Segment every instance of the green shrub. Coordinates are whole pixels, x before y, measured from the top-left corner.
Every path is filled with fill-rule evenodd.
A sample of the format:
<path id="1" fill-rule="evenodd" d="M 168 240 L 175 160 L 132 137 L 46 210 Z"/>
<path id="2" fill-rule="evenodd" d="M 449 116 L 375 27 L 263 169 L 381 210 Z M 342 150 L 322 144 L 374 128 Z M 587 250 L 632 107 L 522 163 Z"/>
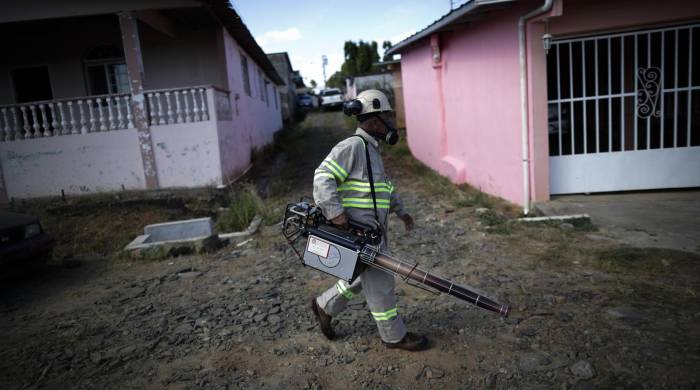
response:
<path id="1" fill-rule="evenodd" d="M 256 215 L 260 215 L 266 222 L 270 222 L 272 215 L 272 211 L 263 199 L 259 195 L 253 185 L 249 184 L 245 184 L 231 194 L 227 206 L 227 210 L 221 213 L 217 221 L 217 228 L 219 232 L 232 232 L 245 230 Z"/>

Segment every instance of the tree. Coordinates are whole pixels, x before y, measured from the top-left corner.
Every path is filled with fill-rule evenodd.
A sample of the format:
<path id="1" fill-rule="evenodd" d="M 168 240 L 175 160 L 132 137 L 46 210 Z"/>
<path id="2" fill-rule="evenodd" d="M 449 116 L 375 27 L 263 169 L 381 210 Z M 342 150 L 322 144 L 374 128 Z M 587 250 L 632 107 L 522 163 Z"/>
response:
<path id="1" fill-rule="evenodd" d="M 310 85 L 312 89 L 316 88 L 317 84 L 317 82 L 316 81 L 312 79 L 311 81 L 310 79 Z"/>
<path id="2" fill-rule="evenodd" d="M 340 71 L 337 71 L 330 76 L 326 83 L 326 87 L 331 88 L 338 88 L 340 89 L 345 88 L 345 80 L 346 76 Z"/>
<path id="3" fill-rule="evenodd" d="M 353 77 L 372 72 L 377 69 L 374 65 L 380 58 L 376 41 L 366 42 L 361 40 L 357 42 L 349 41 L 344 42 L 344 62 L 341 66 L 341 69 L 330 77 L 326 83 L 326 87 L 345 88 L 345 79 L 348 77 Z"/>
<path id="4" fill-rule="evenodd" d="M 392 46 L 392 45 L 390 41 L 384 41 L 382 45 L 383 51 L 384 49 L 384 54 L 382 60 L 383 61 L 390 61 L 393 59 L 393 55 L 387 55 L 386 53 Z"/>

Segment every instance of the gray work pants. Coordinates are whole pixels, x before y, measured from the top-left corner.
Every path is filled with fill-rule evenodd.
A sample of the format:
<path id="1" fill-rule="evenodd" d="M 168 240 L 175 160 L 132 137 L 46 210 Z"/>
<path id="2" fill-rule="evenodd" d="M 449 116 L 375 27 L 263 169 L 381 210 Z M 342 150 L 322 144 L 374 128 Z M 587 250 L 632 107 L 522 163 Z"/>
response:
<path id="1" fill-rule="evenodd" d="M 386 342 L 392 343 L 399 342 L 405 335 L 407 331 L 402 318 L 397 312 L 394 275 L 378 269 L 368 267 L 351 285 L 341 279 L 316 299 L 319 306 L 329 315 L 334 317 L 342 312 L 347 306 L 348 301 L 363 290 L 364 295 L 372 316 L 376 322 L 381 339 Z"/>

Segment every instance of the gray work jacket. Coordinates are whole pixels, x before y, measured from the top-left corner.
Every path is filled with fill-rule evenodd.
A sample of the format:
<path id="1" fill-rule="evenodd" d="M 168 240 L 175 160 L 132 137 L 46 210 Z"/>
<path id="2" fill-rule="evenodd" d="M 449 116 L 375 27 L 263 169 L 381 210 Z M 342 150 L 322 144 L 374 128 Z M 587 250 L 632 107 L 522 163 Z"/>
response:
<path id="1" fill-rule="evenodd" d="M 314 201 L 321 209 L 325 217 L 330 220 L 345 212 L 349 218 L 365 224 L 376 225 L 373 205 L 366 163 L 365 145 L 359 137 L 352 136 L 338 143 L 315 171 L 313 191 Z M 373 175 L 379 221 L 377 221 L 386 235 L 389 213 L 394 212 L 400 217 L 406 214 L 398 194 L 394 191 L 394 187 L 385 172 L 378 141 L 363 130 L 358 128 L 355 134 L 360 136 L 367 141 Z"/>

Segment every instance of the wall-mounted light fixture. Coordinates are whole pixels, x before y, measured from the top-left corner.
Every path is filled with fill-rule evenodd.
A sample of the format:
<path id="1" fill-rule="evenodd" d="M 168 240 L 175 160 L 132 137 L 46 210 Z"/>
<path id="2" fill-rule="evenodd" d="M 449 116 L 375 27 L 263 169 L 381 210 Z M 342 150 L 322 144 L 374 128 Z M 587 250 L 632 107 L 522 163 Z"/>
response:
<path id="1" fill-rule="evenodd" d="M 549 32 L 549 25 L 548 20 L 545 20 L 545 24 L 544 29 L 545 27 L 545 32 L 542 37 L 543 45 L 545 51 L 546 56 L 551 47 L 552 36 Z"/>

